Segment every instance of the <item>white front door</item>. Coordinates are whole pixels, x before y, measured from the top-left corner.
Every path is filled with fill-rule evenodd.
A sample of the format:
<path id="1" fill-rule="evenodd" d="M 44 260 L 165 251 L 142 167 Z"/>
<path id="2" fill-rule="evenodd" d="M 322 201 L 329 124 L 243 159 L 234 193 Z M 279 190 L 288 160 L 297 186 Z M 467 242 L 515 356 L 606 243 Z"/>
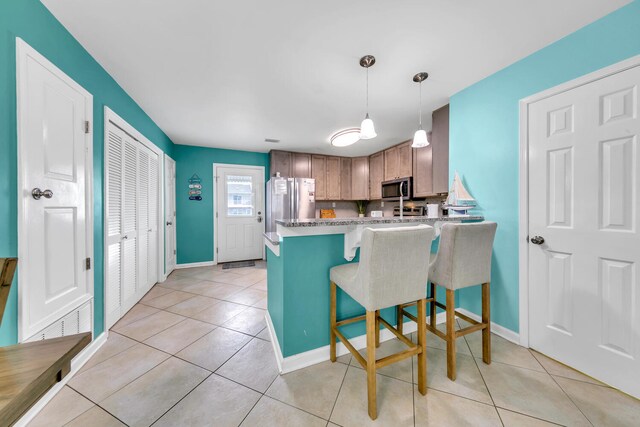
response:
<path id="1" fill-rule="evenodd" d="M 640 156 L 638 149 L 640 126 L 638 103 L 640 80 L 640 65 L 596 81 L 533 103 L 529 107 L 529 246 L 530 347 L 632 395 L 640 398 L 640 196 Z"/>
<path id="2" fill-rule="evenodd" d="M 24 341 L 91 299 L 93 291 L 92 249 L 91 162 L 92 136 L 88 122 L 92 121 L 92 96 L 24 42 L 18 39 L 18 71 L 19 209 L 19 265 L 20 341 Z"/>
<path id="3" fill-rule="evenodd" d="M 218 165 L 213 168 L 216 179 L 216 223 L 214 227 L 214 232 L 217 237 L 217 263 L 234 261 L 261 259 L 263 255 L 264 209 L 264 169 L 261 167 Z"/>
<path id="4" fill-rule="evenodd" d="M 165 155 L 165 259 L 165 271 L 168 276 L 176 267 L 176 256 L 177 252 L 176 245 L 176 207 L 175 203 L 176 199 L 176 174 L 175 161 L 169 157 Z"/>

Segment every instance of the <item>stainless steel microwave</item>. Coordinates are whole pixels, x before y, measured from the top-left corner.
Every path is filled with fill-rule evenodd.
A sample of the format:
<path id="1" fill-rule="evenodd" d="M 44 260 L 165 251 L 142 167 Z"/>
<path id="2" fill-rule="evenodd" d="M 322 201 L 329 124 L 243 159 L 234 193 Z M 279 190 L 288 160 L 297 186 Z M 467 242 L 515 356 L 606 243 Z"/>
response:
<path id="1" fill-rule="evenodd" d="M 403 200 L 411 200 L 412 181 L 412 177 L 407 177 L 398 179 L 382 182 L 382 200 L 398 201 L 402 197 Z"/>

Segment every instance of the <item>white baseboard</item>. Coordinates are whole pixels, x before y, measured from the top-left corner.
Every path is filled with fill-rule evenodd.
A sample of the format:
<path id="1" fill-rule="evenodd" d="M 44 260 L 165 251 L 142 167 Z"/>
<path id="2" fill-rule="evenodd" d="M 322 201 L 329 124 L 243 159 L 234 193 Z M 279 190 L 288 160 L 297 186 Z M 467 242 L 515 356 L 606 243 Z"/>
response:
<path id="1" fill-rule="evenodd" d="M 509 329 L 495 323 L 491 321 L 491 332 L 505 339 L 518 345 L 520 345 L 520 334 Z M 481 321 L 481 316 L 478 315 L 468 310 L 461 308 L 456 308 L 456 311 L 466 315 L 474 320 Z"/>
<path id="2" fill-rule="evenodd" d="M 71 370 L 61 381 L 57 383 L 44 394 L 18 421 L 14 425 L 14 427 L 26 427 L 36 416 L 55 396 L 68 382 L 101 347 L 107 341 L 108 335 L 108 331 L 103 333 L 95 339 L 74 358 L 71 362 Z"/>
<path id="3" fill-rule="evenodd" d="M 279 370 L 281 374 L 285 374 L 300 369 L 325 361 L 330 360 L 330 346 L 328 345 L 284 358 L 281 351 L 280 347 L 269 312 L 265 316 L 268 330 Z M 359 350 L 366 347 L 366 335 L 361 335 L 348 340 L 355 348 Z M 411 320 L 404 322 L 403 333 L 408 334 L 416 331 L 417 327 L 416 323 Z M 396 336 L 384 327 L 380 333 L 380 341 L 383 342 L 391 339 Z M 350 352 L 343 343 L 337 342 L 336 351 L 337 356 L 341 356 Z M 436 316 L 436 323 L 441 323 L 446 320 L 446 316 L 443 311 Z"/>
<path id="4" fill-rule="evenodd" d="M 177 264 L 174 269 L 181 269 L 197 267 L 213 266 L 214 264 L 215 266 L 214 261 L 207 261 L 203 262 L 187 263 L 181 264 Z"/>

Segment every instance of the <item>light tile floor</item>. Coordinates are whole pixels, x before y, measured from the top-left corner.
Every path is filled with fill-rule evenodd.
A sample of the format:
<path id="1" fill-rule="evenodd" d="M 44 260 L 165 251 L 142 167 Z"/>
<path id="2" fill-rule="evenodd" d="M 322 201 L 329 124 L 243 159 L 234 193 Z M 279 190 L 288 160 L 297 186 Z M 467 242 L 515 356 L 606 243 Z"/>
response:
<path id="1" fill-rule="evenodd" d="M 279 376 L 264 319 L 266 304 L 266 265 L 260 261 L 255 268 L 223 270 L 217 266 L 177 270 L 163 283 L 156 286 L 112 328 L 107 342 L 32 422 L 31 426 L 298 426 L 545 426 L 549 425 L 592 426 L 640 426 L 640 402 L 538 353 L 518 346 L 497 336 L 493 336 L 493 364 L 485 365 L 481 359 L 481 341 L 479 332 L 457 340 L 458 378 L 454 383 L 446 377 L 446 356 L 444 342 L 432 334 L 428 335 L 428 393 L 424 397 L 417 392 L 415 359 L 391 365 L 378 372 L 378 420 L 372 422 L 366 413 L 366 373 L 350 355 L 341 356 L 338 363 L 325 362 L 285 375 Z M 383 356 L 402 348 L 398 340 L 383 342 L 378 354 Z"/>

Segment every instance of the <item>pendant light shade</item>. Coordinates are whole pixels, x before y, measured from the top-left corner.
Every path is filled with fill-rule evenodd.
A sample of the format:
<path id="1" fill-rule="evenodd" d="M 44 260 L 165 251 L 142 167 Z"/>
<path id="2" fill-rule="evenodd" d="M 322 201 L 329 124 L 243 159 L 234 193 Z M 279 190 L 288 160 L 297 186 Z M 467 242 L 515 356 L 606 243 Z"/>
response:
<path id="1" fill-rule="evenodd" d="M 368 113 L 363 121 L 362 121 L 360 129 L 361 129 L 360 134 L 360 139 L 371 139 L 376 137 L 377 135 L 372 119 L 370 119 Z"/>
<path id="2" fill-rule="evenodd" d="M 365 55 L 360 60 L 360 65 L 366 69 L 366 114 L 365 118 L 362 122 L 360 128 L 361 129 L 360 138 L 364 140 L 375 138 L 377 134 L 375 130 L 374 124 L 372 120 L 369 116 L 369 112 L 368 75 L 368 69 L 375 64 L 375 57 L 371 55 Z"/>
<path id="3" fill-rule="evenodd" d="M 426 131 L 422 127 L 422 111 L 421 90 L 421 86 L 422 82 L 428 78 L 428 73 L 422 72 L 417 74 L 413 77 L 413 81 L 419 83 L 419 129 L 415 132 L 412 145 L 413 148 L 422 148 L 428 146 L 429 144 Z"/>
<path id="4" fill-rule="evenodd" d="M 412 145 L 413 148 L 422 148 L 428 146 L 429 144 L 426 131 L 423 129 L 419 129 L 415 132 Z"/>

